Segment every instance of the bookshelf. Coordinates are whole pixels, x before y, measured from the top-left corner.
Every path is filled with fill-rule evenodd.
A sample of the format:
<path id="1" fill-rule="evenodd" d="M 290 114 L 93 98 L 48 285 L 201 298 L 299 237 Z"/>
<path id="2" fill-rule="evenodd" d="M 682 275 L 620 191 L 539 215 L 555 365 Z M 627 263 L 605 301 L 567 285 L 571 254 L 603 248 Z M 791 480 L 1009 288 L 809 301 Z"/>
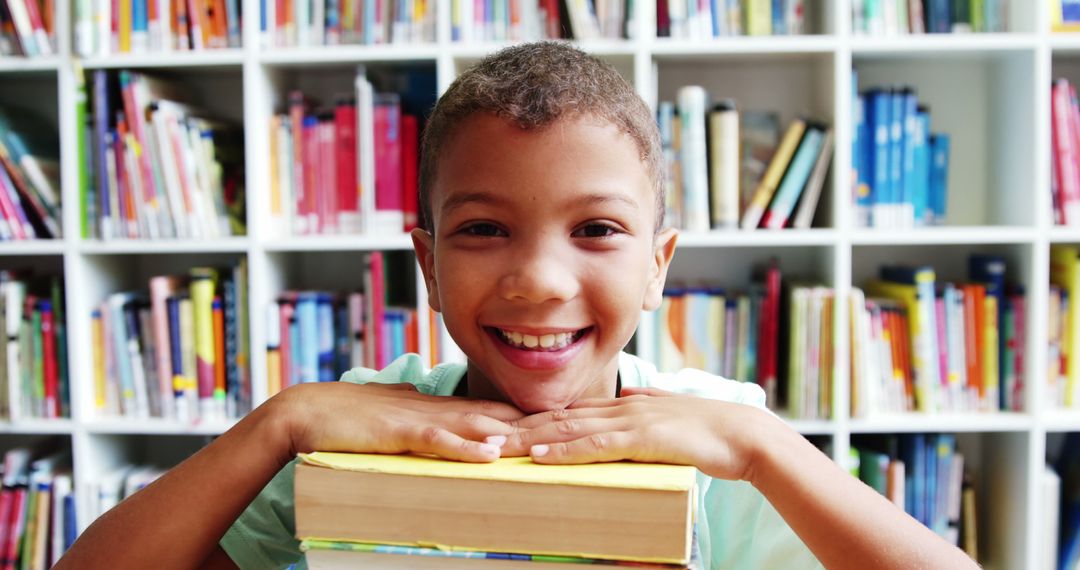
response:
<path id="1" fill-rule="evenodd" d="M 849 418 L 847 303 L 836 304 L 836 379 L 832 420 L 791 422 L 838 461 L 845 461 L 852 442 L 874 434 L 931 431 L 955 433 L 980 475 L 980 492 L 991 507 L 980 515 L 983 564 L 993 568 L 1033 568 L 1039 562 L 1039 474 L 1065 432 L 1080 431 L 1080 410 L 1049 410 L 1044 404 L 1047 291 L 1050 244 L 1080 244 L 1080 229 L 1053 227 L 1050 202 L 1050 81 L 1060 75 L 1080 82 L 1080 36 L 1050 34 L 1046 2 L 1012 0 L 1009 34 L 873 37 L 852 35 L 848 0 L 809 0 L 808 35 L 791 37 L 730 37 L 699 43 L 655 37 L 651 3 L 636 2 L 635 40 L 585 42 L 582 47 L 615 65 L 650 104 L 673 99 L 676 88 L 690 83 L 707 86 L 711 97 L 732 97 L 779 111 L 783 122 L 803 112 L 829 121 L 837 132 L 833 165 L 812 230 L 684 233 L 672 269 L 672 278 L 707 279 L 727 286 L 745 287 L 750 264 L 777 256 L 786 275 L 811 277 L 835 289 L 840 300 L 885 262 L 932 263 L 941 276 L 960 279 L 968 253 L 991 252 L 1006 256 L 1010 278 L 1026 287 L 1028 308 L 1025 408 L 1017 413 L 918 415 Z M 84 69 L 141 69 L 171 74 L 226 116 L 244 123 L 248 234 L 214 241 L 84 241 L 79 238 L 75 108 L 76 59 L 70 53 L 70 2 L 57 4 L 60 56 L 35 59 L 0 58 L 0 106 L 14 102 L 36 109 L 60 129 L 64 239 L 45 242 L 0 243 L 0 268 L 31 266 L 41 273 L 65 276 L 73 409 L 72 420 L 0 423 L 0 449 L 48 439 L 72 447 L 80 529 L 89 525 L 90 484 L 119 463 L 151 461 L 174 464 L 229 427 L 229 423 L 186 425 L 173 422 L 94 418 L 92 414 L 90 311 L 108 293 L 130 287 L 145 288 L 146 278 L 158 272 L 182 273 L 195 264 L 222 264 L 246 257 L 250 276 L 250 336 L 255 403 L 266 399 L 264 307 L 282 288 L 339 287 L 359 277 L 350 266 L 362 252 L 381 250 L 411 257 L 411 242 L 406 235 L 281 237 L 269 225 L 267 188 L 268 120 L 290 87 L 318 93 L 348 90 L 356 65 L 364 64 L 372 75 L 409 69 L 430 75 L 438 92 L 444 91 L 459 72 L 503 44 L 456 45 L 450 41 L 450 2 L 439 2 L 435 44 L 282 48 L 260 48 L 257 17 L 244 18 L 243 48 L 92 58 L 79 62 Z M 934 110 L 933 127 L 954 135 L 948 226 L 902 231 L 855 229 L 846 174 L 851 162 L 851 69 L 857 69 L 860 87 L 909 83 Z M 650 315 L 644 315 L 638 338 L 639 354 L 651 358 Z M 415 284 L 417 308 L 426 308 L 423 286 L 415 273 L 399 277 Z M 258 0 L 242 0 L 244 15 L 258 14 Z M 421 339 L 429 333 L 421 318 Z"/>

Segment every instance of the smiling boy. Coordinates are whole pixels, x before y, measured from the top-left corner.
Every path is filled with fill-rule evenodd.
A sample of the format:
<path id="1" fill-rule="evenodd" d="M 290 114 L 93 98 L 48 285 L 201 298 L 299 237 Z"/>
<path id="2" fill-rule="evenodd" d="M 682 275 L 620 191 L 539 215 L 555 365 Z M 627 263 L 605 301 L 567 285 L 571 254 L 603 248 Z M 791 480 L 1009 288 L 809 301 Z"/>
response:
<path id="1" fill-rule="evenodd" d="M 659 137 L 650 111 L 613 68 L 565 44 L 542 43 L 512 47 L 488 58 L 456 80 L 433 110 L 423 141 L 421 200 L 427 227 L 412 234 L 431 302 L 468 358 L 468 366 L 444 365 L 425 371 L 416 355 L 403 357 L 382 371 L 352 370 L 338 383 L 298 385 L 272 398 L 213 443 L 96 521 L 59 566 L 278 567 L 301 560 L 293 534 L 292 475 L 294 454 L 318 449 L 382 453 L 421 452 L 463 461 L 486 462 L 502 456 L 527 455 L 544 464 L 628 460 L 690 464 L 701 470 L 698 512 L 699 543 L 709 568 L 846 567 L 852 568 L 975 567 L 970 559 L 841 469 L 764 408 L 764 393 L 755 385 L 732 382 L 693 370 L 661 375 L 651 365 L 621 352 L 636 328 L 640 311 L 658 308 L 677 233 L 663 227 Z M 656 388 L 705 388 L 714 400 L 675 395 Z"/>

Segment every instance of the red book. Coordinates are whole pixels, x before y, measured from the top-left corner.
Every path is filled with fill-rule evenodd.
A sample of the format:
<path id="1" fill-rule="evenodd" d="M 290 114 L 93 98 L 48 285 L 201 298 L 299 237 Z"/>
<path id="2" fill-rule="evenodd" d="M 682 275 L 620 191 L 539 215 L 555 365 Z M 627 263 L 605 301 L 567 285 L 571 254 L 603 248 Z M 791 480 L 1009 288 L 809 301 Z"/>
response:
<path id="1" fill-rule="evenodd" d="M 399 99 L 396 94 L 378 94 L 375 99 L 374 111 L 375 181 L 376 193 L 375 197 L 377 226 L 387 230 L 392 226 L 399 229 L 404 228 L 401 155 L 401 116 Z"/>
<path id="2" fill-rule="evenodd" d="M 774 262 L 767 269 L 764 277 L 765 289 L 765 296 L 762 306 L 763 319 L 762 325 L 759 329 L 759 347 L 760 353 L 758 367 L 758 382 L 766 392 L 767 401 L 776 406 L 778 365 L 777 360 L 778 348 L 780 294 L 781 280 L 778 265 Z"/>
<path id="3" fill-rule="evenodd" d="M 319 225 L 317 205 L 317 198 L 318 188 L 316 182 L 319 163 L 318 122 L 315 117 L 309 116 L 304 118 L 300 137 L 303 156 L 302 168 L 304 183 L 304 193 L 298 196 L 298 222 L 297 233 L 308 234 L 317 232 Z"/>
<path id="4" fill-rule="evenodd" d="M 372 363 L 374 369 L 383 369 L 387 363 L 387 355 L 383 341 L 386 331 L 384 320 L 385 304 L 383 256 L 381 252 L 376 251 L 371 253 L 368 258 L 368 265 L 365 277 L 365 298 L 368 306 L 365 315 L 365 330 L 370 332 L 365 337 L 365 364 Z"/>
<path id="5" fill-rule="evenodd" d="M 336 106 L 334 116 L 336 141 L 336 171 L 338 226 L 342 232 L 354 232 L 359 226 L 360 202 L 357 161 L 356 105 L 353 100 L 340 100 Z"/>
<path id="6" fill-rule="evenodd" d="M 320 114 L 318 128 L 318 145 L 319 175 L 318 191 L 315 197 L 319 223 L 318 233 L 337 233 L 338 206 L 337 157 L 335 126 L 335 113 Z"/>
<path id="7" fill-rule="evenodd" d="M 658 37 L 670 37 L 670 18 L 668 8 L 668 0 L 657 0 L 656 16 L 657 20 L 657 30 L 656 32 Z"/>
<path id="8" fill-rule="evenodd" d="M 558 0 L 544 0 L 547 19 L 546 25 L 548 39 L 557 39 L 561 37 L 561 26 Z"/>
<path id="9" fill-rule="evenodd" d="M 402 179 L 403 193 L 404 231 L 409 232 L 418 226 L 418 156 L 419 150 L 418 146 L 419 128 L 417 116 L 409 115 L 402 115 L 401 123 L 402 131 Z"/>
<path id="10" fill-rule="evenodd" d="M 49 418 L 60 418 L 59 393 L 59 379 L 58 375 L 54 312 L 50 301 L 43 300 L 38 302 L 38 308 L 41 313 L 41 325 L 43 364 L 45 416 Z"/>
<path id="11" fill-rule="evenodd" d="M 294 305 L 287 299 L 279 299 L 278 303 L 280 314 L 280 346 L 279 351 L 281 358 L 281 387 L 283 389 L 293 384 L 293 377 L 292 373 L 290 324 L 294 319 Z"/>
<path id="12" fill-rule="evenodd" d="M 1073 134 L 1071 90 L 1067 80 L 1062 79 L 1055 82 L 1052 93 L 1052 133 L 1054 157 L 1054 167 L 1059 185 L 1058 213 L 1063 224 L 1076 222 L 1068 214 L 1070 209 L 1080 202 L 1080 174 L 1077 170 L 1076 155 L 1076 139 Z"/>
<path id="13" fill-rule="evenodd" d="M 18 552 L 19 544 L 25 528 L 25 517 L 27 489 L 24 485 L 13 489 L 13 504 L 7 529 L 7 533 L 3 540 L 2 562 L 4 570 L 13 570 L 18 559 Z"/>

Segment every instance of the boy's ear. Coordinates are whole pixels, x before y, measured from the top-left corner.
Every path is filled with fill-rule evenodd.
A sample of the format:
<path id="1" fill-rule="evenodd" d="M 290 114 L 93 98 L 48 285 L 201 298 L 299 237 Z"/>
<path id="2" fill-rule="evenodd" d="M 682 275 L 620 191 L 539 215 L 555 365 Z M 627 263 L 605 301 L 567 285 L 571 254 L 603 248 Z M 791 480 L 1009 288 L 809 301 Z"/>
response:
<path id="1" fill-rule="evenodd" d="M 666 228 L 659 231 L 654 238 L 654 248 L 649 278 L 646 288 L 643 303 L 643 310 L 652 311 L 660 307 L 668 268 L 675 252 L 678 231 L 673 228 Z"/>
<path id="2" fill-rule="evenodd" d="M 434 267 L 434 238 L 432 234 L 421 228 L 412 229 L 411 235 L 417 259 L 424 277 L 428 295 L 428 303 L 431 309 L 437 312 L 441 311 L 441 305 Z"/>

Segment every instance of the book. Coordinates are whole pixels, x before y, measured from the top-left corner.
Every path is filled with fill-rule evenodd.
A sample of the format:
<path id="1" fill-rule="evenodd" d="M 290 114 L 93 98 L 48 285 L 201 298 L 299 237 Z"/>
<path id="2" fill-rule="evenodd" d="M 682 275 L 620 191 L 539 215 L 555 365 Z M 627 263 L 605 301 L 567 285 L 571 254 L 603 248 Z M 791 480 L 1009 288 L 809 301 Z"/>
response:
<path id="1" fill-rule="evenodd" d="M 761 221 L 761 226 L 770 229 L 781 229 L 787 225 L 801 194 L 807 183 L 818 157 L 822 153 L 821 148 L 824 138 L 824 130 L 821 126 L 811 124 L 807 128 L 802 140 L 772 200 Z"/>
<path id="2" fill-rule="evenodd" d="M 745 210 L 741 223 L 742 229 L 753 229 L 757 228 L 792 158 L 807 126 L 804 120 L 796 119 L 788 127 L 761 181 L 757 186 L 751 199 Z"/>
<path id="3" fill-rule="evenodd" d="M 319 452 L 301 455 L 302 463 L 296 467 L 296 532 L 299 538 L 320 538 L 418 546 L 439 544 L 456 549 L 684 564 L 690 560 L 695 477 L 693 467 L 623 462 L 572 466 L 551 466 L 532 463 L 530 458 L 503 458 L 491 464 L 470 464 L 412 455 L 374 455 Z M 478 492 L 489 499 L 480 502 L 467 499 Z M 597 519 L 605 512 L 613 514 L 607 522 Z M 422 512 L 425 525 L 412 524 Z M 558 525 L 545 523 L 557 519 Z"/>

